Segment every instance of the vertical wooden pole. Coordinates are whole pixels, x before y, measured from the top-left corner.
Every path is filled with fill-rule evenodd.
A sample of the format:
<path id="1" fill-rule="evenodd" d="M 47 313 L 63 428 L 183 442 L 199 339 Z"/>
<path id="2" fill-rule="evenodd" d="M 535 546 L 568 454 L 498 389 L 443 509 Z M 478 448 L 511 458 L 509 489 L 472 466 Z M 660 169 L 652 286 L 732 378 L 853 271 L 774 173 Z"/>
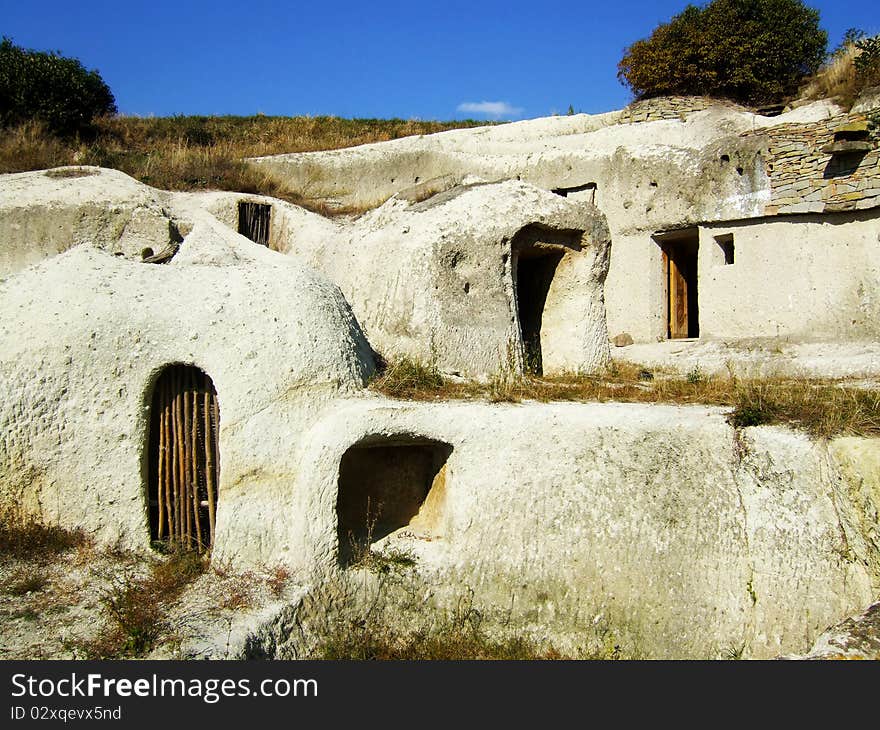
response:
<path id="1" fill-rule="evenodd" d="M 175 405 L 175 392 L 176 380 L 173 370 L 168 370 L 168 417 L 171 428 L 169 446 L 172 463 L 172 472 L 170 482 L 174 520 L 174 529 L 171 535 L 173 544 L 178 544 L 181 538 L 180 525 L 179 484 L 179 459 L 177 442 L 179 430 L 177 424 Z"/>
<path id="2" fill-rule="evenodd" d="M 210 383 L 206 375 L 204 399 L 205 463 L 206 486 L 208 505 L 209 530 L 210 532 L 209 545 L 213 545 L 215 533 L 214 456 L 214 443 L 211 412 L 212 404 L 212 397 Z"/>
<path id="3" fill-rule="evenodd" d="M 168 379 L 163 374 L 162 411 L 165 435 L 165 460 L 166 464 L 164 484 L 160 485 L 165 491 L 165 500 L 168 525 L 167 539 L 173 543 L 176 526 L 176 521 L 174 517 L 172 493 L 173 455 L 172 446 L 173 442 L 170 412 L 170 391 Z"/>
<path id="4" fill-rule="evenodd" d="M 208 383 L 211 399 L 212 446 L 213 467 L 212 474 L 214 489 L 215 511 L 219 502 L 220 496 L 219 491 L 220 481 L 221 455 L 219 446 L 220 442 L 219 438 L 220 418 L 218 397 L 212 382 Z M 215 513 L 215 524 L 216 522 L 216 511 Z"/>
<path id="5" fill-rule="evenodd" d="M 191 417 L 190 410 L 188 372 L 181 368 L 180 383 L 181 415 L 182 430 L 181 439 L 183 451 L 183 474 L 182 481 L 184 485 L 183 500 L 183 508 L 185 515 L 185 540 L 187 548 L 191 547 L 192 535 L 191 490 L 191 460 L 190 437 L 190 421 Z"/>
<path id="6" fill-rule="evenodd" d="M 168 425 L 168 455 L 170 467 L 168 479 L 169 501 L 172 517 L 172 527 L 168 533 L 172 543 L 177 543 L 179 526 L 177 496 L 177 467 L 176 432 L 173 405 L 173 376 L 171 371 L 166 371 L 166 417 Z"/>
<path id="7" fill-rule="evenodd" d="M 215 496 L 219 504 L 219 471 L 220 467 L 219 438 L 219 434 L 220 418 L 218 401 L 216 393 L 212 392 L 212 412 L 213 438 L 215 446 L 214 457 L 215 455 L 214 466 L 214 476 L 215 484 L 218 490 Z"/>
<path id="8" fill-rule="evenodd" d="M 186 494 L 185 449 L 185 440 L 183 424 L 182 389 L 182 381 L 179 369 L 175 369 L 174 386 L 175 393 L 174 402 L 175 436 L 175 442 L 177 454 L 177 496 L 180 544 L 185 547 L 188 537 L 188 527 L 186 517 L 189 513 L 188 506 L 185 498 Z"/>
<path id="9" fill-rule="evenodd" d="M 192 502 L 193 516 L 198 550 L 202 551 L 203 547 L 200 517 L 199 483 L 198 466 L 199 461 L 198 454 L 198 395 L 199 391 L 196 372 L 190 371 L 190 381 L 192 390 L 191 433 L 191 469 L 192 491 Z"/>
<path id="10" fill-rule="evenodd" d="M 162 541 L 164 534 L 165 520 L 164 497 L 164 485 L 165 455 L 164 451 L 165 445 L 164 412 L 163 393 L 160 388 L 154 388 L 153 404 L 154 412 L 152 416 L 154 424 L 158 419 L 158 468 L 156 480 L 156 497 L 158 505 L 158 516 L 157 539 Z"/>

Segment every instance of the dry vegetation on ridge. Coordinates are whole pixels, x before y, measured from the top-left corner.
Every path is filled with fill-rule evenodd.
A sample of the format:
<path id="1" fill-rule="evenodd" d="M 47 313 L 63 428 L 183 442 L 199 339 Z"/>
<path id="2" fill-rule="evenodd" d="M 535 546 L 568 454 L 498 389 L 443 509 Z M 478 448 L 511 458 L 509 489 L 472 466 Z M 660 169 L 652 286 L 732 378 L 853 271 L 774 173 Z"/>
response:
<path id="1" fill-rule="evenodd" d="M 876 38 L 860 38 L 849 36 L 830 56 L 820 69 L 806 81 L 799 94 L 800 98 L 807 100 L 832 99 L 847 109 L 851 108 L 860 93 L 867 88 L 880 85 L 880 47 Z M 860 48 L 859 43 L 866 49 Z"/>
<path id="2" fill-rule="evenodd" d="M 549 401 L 666 403 L 715 405 L 731 408 L 730 423 L 737 427 L 771 424 L 787 424 L 821 438 L 842 434 L 880 437 L 880 390 L 855 387 L 843 381 L 791 377 L 741 378 L 731 373 L 724 376 L 709 376 L 695 369 L 683 376 L 626 363 L 615 363 L 608 372 L 600 375 L 567 375 L 547 377 L 517 374 L 506 368 L 486 382 L 451 380 L 443 377 L 436 366 L 402 358 L 389 364 L 370 384 L 372 389 L 390 397 L 417 400 L 485 399 L 491 402 Z"/>
<path id="3" fill-rule="evenodd" d="M 214 189 L 273 196 L 326 214 L 332 211 L 314 205 L 263 172 L 245 163 L 243 158 L 288 153 L 335 149 L 458 128 L 480 126 L 488 123 L 469 120 L 449 122 L 404 120 L 348 119 L 333 117 L 272 117 L 259 115 L 251 117 L 216 116 L 134 117 L 120 116 L 97 119 L 90 139 L 65 139 L 52 135 L 40 122 L 30 122 L 5 131 L 0 140 L 0 173 L 24 172 L 68 165 L 93 165 L 120 170 L 142 182 L 161 189 L 186 191 Z"/>

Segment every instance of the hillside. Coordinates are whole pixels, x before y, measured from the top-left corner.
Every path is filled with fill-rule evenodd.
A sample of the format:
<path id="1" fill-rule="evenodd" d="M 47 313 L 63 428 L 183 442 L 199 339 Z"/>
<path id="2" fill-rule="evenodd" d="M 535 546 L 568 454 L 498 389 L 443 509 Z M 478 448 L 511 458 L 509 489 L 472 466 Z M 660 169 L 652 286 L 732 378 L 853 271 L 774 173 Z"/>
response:
<path id="1" fill-rule="evenodd" d="M 297 193 L 242 162 L 243 158 L 288 153 L 335 149 L 460 128 L 483 126 L 485 122 L 470 120 L 444 122 L 392 119 L 346 119 L 324 116 L 277 117 L 259 115 L 250 117 L 218 116 L 131 117 L 119 116 L 97 120 L 92 138 L 64 140 L 50 134 L 40 124 L 31 123 L 9 130 L 0 141 L 0 174 L 46 169 L 66 165 L 93 165 L 117 169 L 145 183 L 162 189 L 186 191 L 213 189 L 268 195 L 295 203 L 306 204 Z"/>

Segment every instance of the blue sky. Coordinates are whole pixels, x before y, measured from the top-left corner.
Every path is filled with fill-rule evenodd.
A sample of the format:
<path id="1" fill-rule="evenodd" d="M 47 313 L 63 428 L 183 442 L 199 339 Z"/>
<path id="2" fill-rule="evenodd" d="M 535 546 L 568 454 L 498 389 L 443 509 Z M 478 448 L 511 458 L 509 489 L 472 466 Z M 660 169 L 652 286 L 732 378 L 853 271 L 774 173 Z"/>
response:
<path id="1" fill-rule="evenodd" d="M 142 115 L 203 114 L 338 115 L 348 117 L 391 117 L 428 119 L 479 118 L 520 119 L 566 112 L 570 103 L 577 111 L 598 112 L 619 108 L 630 101 L 629 93 L 616 79 L 616 66 L 625 47 L 684 9 L 685 0 L 528 1 L 364 2 L 267 2 L 263 0 L 196 2 L 156 0 L 146 3 L 132 2 L 0 0 L 0 33 L 29 49 L 55 50 L 80 59 L 86 67 L 98 69 L 115 94 L 121 113 Z M 819 10 L 833 48 L 849 26 L 880 33 L 876 0 L 808 2 Z"/>

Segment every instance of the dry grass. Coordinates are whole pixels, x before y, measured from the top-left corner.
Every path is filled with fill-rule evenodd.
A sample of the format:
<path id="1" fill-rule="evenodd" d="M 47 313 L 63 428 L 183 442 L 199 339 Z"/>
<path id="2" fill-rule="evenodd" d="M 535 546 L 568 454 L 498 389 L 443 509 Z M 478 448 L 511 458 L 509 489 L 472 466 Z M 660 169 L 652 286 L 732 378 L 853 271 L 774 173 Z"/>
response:
<path id="1" fill-rule="evenodd" d="M 389 627 L 356 621 L 348 621 L 338 626 L 336 630 L 319 644 L 315 653 L 315 658 L 327 660 L 441 660 L 550 660 L 566 658 L 553 649 L 542 649 L 530 640 L 520 637 L 497 640 L 489 637 L 477 629 L 470 629 L 464 626 L 429 632 L 399 633 Z"/>
<path id="2" fill-rule="evenodd" d="M 376 390 L 392 397 L 410 399 L 422 399 L 424 395 L 438 391 L 442 392 L 447 385 L 435 364 L 427 364 L 417 359 L 402 357 L 382 366 L 372 381 L 371 386 Z"/>
<path id="3" fill-rule="evenodd" d="M 247 608 L 270 597 L 281 598 L 293 578 L 285 566 L 267 566 L 246 574 L 218 568 L 205 576 L 207 558 L 191 551 L 170 552 L 162 556 L 102 547 L 87 542 L 65 553 L 4 559 L 0 565 L 0 622 L 13 621 L 0 644 L 0 656 L 7 658 L 56 658 L 107 659 L 141 657 L 155 650 L 176 652 L 192 626 L 208 618 Z"/>
<path id="4" fill-rule="evenodd" d="M 171 144 L 184 144 L 199 147 L 224 146 L 238 158 L 290 153 L 336 149 L 459 128 L 482 126 L 487 122 L 470 120 L 445 122 L 392 119 L 348 119 L 326 116 L 275 117 L 258 115 L 250 117 L 220 116 L 183 116 L 152 118 L 119 116 L 102 120 L 98 122 L 98 139 L 115 142 L 122 149 L 148 151 Z"/>
<path id="5" fill-rule="evenodd" d="M 827 98 L 838 99 L 845 106 L 851 106 L 857 94 L 857 81 L 854 60 L 861 53 L 854 44 L 850 43 L 843 48 L 825 64 L 820 69 L 808 82 L 801 94 L 802 98 L 814 100 Z"/>
<path id="6" fill-rule="evenodd" d="M 214 562 L 211 569 L 220 598 L 215 602 L 218 608 L 224 610 L 239 610 L 251 607 L 260 599 L 263 588 L 276 598 L 281 597 L 292 578 L 290 571 L 283 565 L 265 567 L 259 571 L 237 571 L 230 564 Z"/>
<path id="7" fill-rule="evenodd" d="M 267 570 L 265 577 L 265 582 L 267 587 L 273 596 L 280 597 L 283 593 L 285 588 L 292 578 L 290 572 L 286 567 L 278 565 Z"/>
<path id="8" fill-rule="evenodd" d="M 87 540 L 85 533 L 79 530 L 69 530 L 55 526 L 47 525 L 13 508 L 5 508 L 0 515 L 0 558 L 41 558 L 57 555 L 84 544 Z"/>
<path id="9" fill-rule="evenodd" d="M 167 190 L 224 190 L 273 196 L 327 214 L 357 212 L 347 209 L 330 210 L 318 203 L 312 203 L 263 172 L 243 162 L 243 158 L 286 153 L 334 149 L 463 127 L 478 126 L 483 121 L 425 122 L 408 120 L 346 119 L 331 117 L 188 117 L 146 118 L 120 116 L 98 120 L 92 138 L 62 141 L 51 135 L 39 123 L 30 123 L 8 130 L 0 137 L 0 173 L 22 172 L 71 165 L 94 165 L 118 169 L 147 184 Z"/>
<path id="10" fill-rule="evenodd" d="M 15 571 L 6 579 L 0 585 L 2 592 L 12 596 L 24 596 L 30 593 L 35 593 L 43 591 L 49 585 L 49 579 L 45 571 L 39 567 L 33 566 L 25 566 Z"/>
<path id="11" fill-rule="evenodd" d="M 78 147 L 71 143 L 63 142 L 50 134 L 40 122 L 30 122 L 19 126 L 2 130 L 0 137 L 0 173 L 10 173 L 44 169 L 75 164 Z"/>
<path id="12" fill-rule="evenodd" d="M 317 643 L 308 658 L 326 660 L 407 660 L 411 661 L 510 660 L 559 660 L 563 659 L 614 660 L 624 658 L 620 646 L 605 638 L 594 648 L 583 647 L 571 653 L 563 653 L 548 641 L 536 639 L 507 622 L 501 634 L 495 635 L 485 629 L 487 622 L 484 612 L 473 605 L 473 590 L 463 596 L 452 610 L 427 609 L 421 601 L 404 608 L 396 604 L 384 604 L 382 600 L 391 598 L 380 589 L 380 594 L 368 601 L 368 605 L 353 613 L 325 617 L 326 623 L 316 627 Z M 412 592 L 413 585 L 404 590 Z M 410 595 L 421 595 L 420 590 Z"/>
<path id="13" fill-rule="evenodd" d="M 368 612 L 362 616 L 345 618 L 328 624 L 313 653 L 313 658 L 327 660 L 510 660 L 551 660 L 567 658 L 551 646 L 541 646 L 531 639 L 518 635 L 497 638 L 489 636 L 482 627 L 482 615 L 465 600 L 446 617 L 423 628 L 407 631 L 396 628 L 384 620 L 381 613 Z"/>
<path id="14" fill-rule="evenodd" d="M 167 610 L 188 585 L 205 571 L 205 560 L 195 552 L 180 551 L 153 563 L 145 574 L 133 565 L 120 573 L 107 573 L 101 576 L 107 584 L 101 593 L 101 601 L 109 619 L 109 628 L 93 640 L 79 643 L 76 648 L 91 659 L 104 659 L 141 656 L 152 649 L 169 629 L 167 618 Z"/>
<path id="15" fill-rule="evenodd" d="M 368 537 L 363 550 L 352 559 L 348 565 L 353 568 L 363 568 L 375 573 L 385 574 L 395 570 L 401 570 L 411 568 L 417 564 L 412 552 L 395 549 L 389 549 L 382 551 L 371 551 Z"/>
<path id="16" fill-rule="evenodd" d="M 225 610 L 240 610 L 250 607 L 256 599 L 257 584 L 258 578 L 252 571 L 245 571 L 241 573 L 232 573 L 224 574 L 222 581 L 222 595 L 218 602 L 218 608 Z"/>
<path id="17" fill-rule="evenodd" d="M 639 365 L 616 364 L 610 371 L 601 375 L 566 375 L 554 377 L 539 377 L 515 374 L 506 368 L 487 382 L 450 382 L 437 373 L 439 384 L 434 377 L 413 377 L 411 364 L 399 369 L 390 364 L 383 376 L 373 381 L 370 388 L 391 397 L 421 400 L 483 399 L 491 402 L 554 401 L 695 404 L 731 407 L 730 421 L 736 428 L 764 424 L 785 424 L 805 431 L 816 437 L 825 438 L 840 434 L 880 436 L 880 391 L 849 387 L 844 382 L 804 378 L 739 378 L 732 375 L 706 377 L 697 368 L 684 376 L 650 370 Z M 401 383 L 391 376 L 400 372 Z"/>
<path id="18" fill-rule="evenodd" d="M 835 52 L 816 74 L 807 81 L 800 94 L 801 99 L 815 100 L 827 98 L 836 100 L 843 107 L 849 109 L 864 88 L 880 85 L 880 71 L 873 67 L 858 74 L 856 61 L 863 53 L 853 42 L 848 42 Z"/>

